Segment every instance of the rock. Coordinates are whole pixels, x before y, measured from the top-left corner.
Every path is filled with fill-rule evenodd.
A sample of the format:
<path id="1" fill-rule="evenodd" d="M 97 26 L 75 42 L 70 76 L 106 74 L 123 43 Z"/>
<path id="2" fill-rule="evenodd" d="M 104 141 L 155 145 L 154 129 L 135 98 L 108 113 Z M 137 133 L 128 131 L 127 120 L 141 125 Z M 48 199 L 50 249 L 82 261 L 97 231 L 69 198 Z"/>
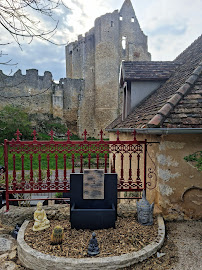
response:
<path id="1" fill-rule="evenodd" d="M 157 258 L 159 258 L 167 254 L 165 253 L 163 253 L 157 252 Z"/>
<path id="2" fill-rule="evenodd" d="M 14 228 L 9 225 L 5 225 L 1 224 L 1 221 L 0 223 L 0 235 L 5 234 L 10 234 L 10 233 L 13 229 Z"/>
<path id="3" fill-rule="evenodd" d="M 9 255 L 9 259 L 12 261 L 15 261 L 17 258 L 17 250 L 13 250 Z"/>
<path id="4" fill-rule="evenodd" d="M 1 270 L 17 270 L 18 268 L 18 267 L 14 262 L 10 261 L 6 261 L 2 263 L 4 264 L 1 265 Z"/>
<path id="5" fill-rule="evenodd" d="M 12 241 L 7 239 L 8 238 L 0 237 L 0 252 L 4 252 L 10 250 L 11 250 L 12 246 L 10 245 L 12 245 Z"/>
<path id="6" fill-rule="evenodd" d="M 0 255 L 0 263 L 1 263 L 7 259 L 9 254 L 10 253 L 3 253 L 5 254 Z"/>
<path id="7" fill-rule="evenodd" d="M 136 215 L 137 211 L 137 208 L 135 203 L 119 203 L 117 207 L 117 215 L 121 217 L 130 217 Z"/>
<path id="8" fill-rule="evenodd" d="M 6 208 L 5 206 L 0 209 L 0 220 L 3 226 L 11 226 L 13 230 L 17 223 L 21 224 L 26 220 L 33 220 L 34 212 L 36 209 L 36 207 L 25 207 L 13 206 L 11 205 L 9 210 L 10 211 L 6 212 Z M 70 214 L 69 205 L 65 204 L 65 205 L 56 204 L 54 205 L 48 206 L 44 206 L 43 208 L 47 214 L 47 218 L 51 220 L 52 219 L 66 220 L 69 219 Z"/>
<path id="9" fill-rule="evenodd" d="M 17 245 L 15 245 L 12 247 L 12 251 L 15 250 L 17 250 Z"/>
<path id="10" fill-rule="evenodd" d="M 21 263 L 19 259 L 17 259 L 16 263 L 17 265 L 21 265 Z"/>

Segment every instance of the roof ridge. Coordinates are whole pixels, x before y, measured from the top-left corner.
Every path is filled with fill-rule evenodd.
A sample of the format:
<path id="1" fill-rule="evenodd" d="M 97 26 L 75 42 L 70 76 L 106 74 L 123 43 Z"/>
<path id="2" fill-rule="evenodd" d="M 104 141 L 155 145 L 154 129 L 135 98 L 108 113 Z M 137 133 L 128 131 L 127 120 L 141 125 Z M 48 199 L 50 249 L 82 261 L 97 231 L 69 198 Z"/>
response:
<path id="1" fill-rule="evenodd" d="M 202 62 L 199 63 L 199 64 L 192 73 L 182 86 L 173 94 L 171 98 L 169 98 L 165 105 L 162 107 L 161 108 L 152 119 L 148 122 L 147 126 L 149 127 L 153 127 L 160 126 L 167 117 L 171 111 L 188 93 L 200 75 L 202 71 Z"/>
<path id="2" fill-rule="evenodd" d="M 178 59 L 188 50 L 202 38 L 202 34 L 195 40 L 186 48 L 172 61 L 176 62 L 180 61 Z"/>

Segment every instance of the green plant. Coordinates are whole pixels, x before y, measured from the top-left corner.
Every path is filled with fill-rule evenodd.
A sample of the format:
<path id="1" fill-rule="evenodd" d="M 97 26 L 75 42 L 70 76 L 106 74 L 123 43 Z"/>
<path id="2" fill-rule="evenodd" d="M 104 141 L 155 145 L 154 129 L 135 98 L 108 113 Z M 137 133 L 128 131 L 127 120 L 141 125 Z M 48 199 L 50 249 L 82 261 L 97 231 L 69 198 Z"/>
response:
<path id="1" fill-rule="evenodd" d="M 194 153 L 184 157 L 184 161 L 185 160 L 188 162 L 193 162 L 196 168 L 200 171 L 202 171 L 202 151 L 198 151 Z"/>
<path id="2" fill-rule="evenodd" d="M 32 130 L 28 115 L 22 108 L 16 106 L 8 105 L 7 104 L 0 112 L 0 125 L 1 129 L 0 136 L 0 142 L 3 142 L 5 138 L 6 139 L 10 140 L 15 137 L 14 136 L 15 132 L 16 134 L 17 129 L 21 129 L 20 130 L 23 135 L 22 134 L 22 139 L 24 139 L 28 140 L 32 138 L 31 134 L 33 130 Z"/>
<path id="3" fill-rule="evenodd" d="M 63 193 L 61 192 L 56 192 L 55 194 L 55 198 L 62 198 L 63 197 Z"/>
<path id="4" fill-rule="evenodd" d="M 54 244 L 61 244 L 63 240 L 64 236 L 64 230 L 61 226 L 57 225 L 59 226 L 55 226 L 52 232 L 51 237 L 51 243 Z"/>

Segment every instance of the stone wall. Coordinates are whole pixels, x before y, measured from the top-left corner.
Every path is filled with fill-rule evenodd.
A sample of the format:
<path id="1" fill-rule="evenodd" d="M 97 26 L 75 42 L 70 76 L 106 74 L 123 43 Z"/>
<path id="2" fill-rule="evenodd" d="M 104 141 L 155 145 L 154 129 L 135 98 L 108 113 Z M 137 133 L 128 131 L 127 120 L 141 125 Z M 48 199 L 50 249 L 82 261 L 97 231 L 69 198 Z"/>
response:
<path id="1" fill-rule="evenodd" d="M 73 79 L 68 78 L 64 79 L 60 79 L 60 86 L 62 83 L 63 89 L 63 118 L 67 126 L 71 131 L 72 132 L 76 134 L 77 133 L 78 119 L 78 108 L 80 107 L 80 103 L 82 99 L 83 95 L 84 85 L 84 80 L 80 79 Z"/>
<path id="2" fill-rule="evenodd" d="M 36 114 L 52 114 L 52 75 L 49 71 L 45 71 L 43 76 L 38 76 L 38 70 L 34 69 L 29 69 L 31 70 L 27 70 L 25 75 L 22 75 L 21 70 L 19 70 L 12 76 L 8 76 L 4 74 L 1 70 L 0 73 L 0 109 L 7 105 L 11 105 L 20 106 L 26 109 L 28 113 Z"/>
<path id="3" fill-rule="evenodd" d="M 192 154 L 202 148 L 202 139 L 201 135 L 191 134 L 186 134 L 176 135 L 172 135 L 163 135 L 159 136 L 153 135 L 137 135 L 137 140 L 142 140 L 147 139 L 148 141 L 159 142 L 159 144 L 148 145 L 147 165 L 147 169 L 151 168 L 154 172 L 154 174 L 150 174 L 153 178 L 149 178 L 149 171 L 147 171 L 147 181 L 152 182 L 150 187 L 154 187 L 155 181 L 155 174 L 157 182 L 156 188 L 150 190 L 148 186 L 147 193 L 147 198 L 149 199 L 150 203 L 155 202 L 156 208 L 161 211 L 165 219 L 170 220 L 174 219 L 179 220 L 195 218 L 196 219 L 202 218 L 201 202 L 202 192 L 201 180 L 202 172 L 197 170 L 194 164 L 189 163 L 184 160 L 185 156 Z M 120 133 L 120 140 L 132 140 L 132 133 Z M 127 180 L 129 165 L 128 158 L 124 158 L 124 175 Z M 116 160 L 116 169 L 120 177 L 121 160 L 119 156 Z M 110 140 L 114 140 L 117 136 L 111 132 L 110 135 Z M 143 168 L 141 165 L 141 179 L 143 179 Z M 135 165 L 134 159 L 133 161 L 133 170 Z"/>

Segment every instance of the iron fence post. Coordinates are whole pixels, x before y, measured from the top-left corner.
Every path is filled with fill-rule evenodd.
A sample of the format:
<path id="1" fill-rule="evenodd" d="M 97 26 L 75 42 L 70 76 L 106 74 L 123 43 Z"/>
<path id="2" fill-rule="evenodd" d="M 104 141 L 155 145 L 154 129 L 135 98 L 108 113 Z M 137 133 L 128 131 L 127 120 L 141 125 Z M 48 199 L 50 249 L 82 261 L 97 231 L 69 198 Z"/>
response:
<path id="1" fill-rule="evenodd" d="M 8 191 L 9 187 L 8 178 L 8 150 L 7 143 L 7 139 L 5 139 L 4 142 L 4 160 L 5 170 L 7 171 L 5 171 L 6 189 L 6 212 L 9 211 L 9 195 Z"/>
<path id="2" fill-rule="evenodd" d="M 145 139 L 145 144 L 144 159 L 144 185 L 145 195 L 146 197 L 146 192 L 147 178 L 147 139 Z"/>

